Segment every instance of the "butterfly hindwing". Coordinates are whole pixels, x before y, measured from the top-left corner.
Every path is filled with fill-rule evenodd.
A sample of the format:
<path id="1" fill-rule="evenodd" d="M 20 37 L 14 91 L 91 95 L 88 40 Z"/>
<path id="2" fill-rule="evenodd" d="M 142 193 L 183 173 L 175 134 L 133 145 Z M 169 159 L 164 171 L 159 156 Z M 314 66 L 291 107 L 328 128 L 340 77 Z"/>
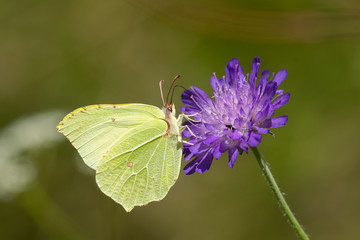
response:
<path id="1" fill-rule="evenodd" d="M 103 157 L 98 164 L 96 179 L 101 190 L 106 194 L 122 205 L 128 212 L 135 206 L 139 206 L 144 205 L 150 202 L 163 199 L 178 177 L 180 168 L 181 147 L 177 140 L 174 136 L 165 136 L 168 126 L 166 122 L 162 120 L 154 120 L 137 127 L 136 130 L 124 135 Z"/>

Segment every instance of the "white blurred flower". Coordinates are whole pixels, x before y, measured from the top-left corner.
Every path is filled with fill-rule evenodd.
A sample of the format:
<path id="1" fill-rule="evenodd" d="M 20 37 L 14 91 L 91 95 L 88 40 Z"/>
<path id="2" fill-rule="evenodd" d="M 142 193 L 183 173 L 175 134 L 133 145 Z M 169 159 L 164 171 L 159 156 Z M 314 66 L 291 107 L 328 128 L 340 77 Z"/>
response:
<path id="1" fill-rule="evenodd" d="M 55 110 L 34 114 L 14 121 L 0 131 L 0 200 L 8 200 L 25 190 L 28 185 L 33 181 L 37 174 L 36 169 L 33 165 L 28 156 L 22 153 L 28 150 L 33 149 L 43 149 L 54 145 L 54 144 L 63 140 L 62 136 L 56 132 L 56 126 L 64 114 L 64 112 Z"/>

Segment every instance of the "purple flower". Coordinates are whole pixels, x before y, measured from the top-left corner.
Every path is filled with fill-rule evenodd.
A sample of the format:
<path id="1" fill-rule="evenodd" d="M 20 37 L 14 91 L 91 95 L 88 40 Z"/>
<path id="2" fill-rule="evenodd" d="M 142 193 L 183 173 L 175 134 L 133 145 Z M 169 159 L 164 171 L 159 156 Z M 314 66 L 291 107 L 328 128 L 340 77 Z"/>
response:
<path id="1" fill-rule="evenodd" d="M 185 166 L 184 170 L 186 174 L 191 174 L 195 172 L 204 173 L 209 169 L 214 158 L 218 159 L 222 154 L 228 150 L 229 160 L 229 167 L 232 168 L 236 160 L 238 155 L 244 152 L 248 153 L 249 146 L 254 147 L 258 145 L 262 138 L 262 134 L 269 133 L 271 128 L 284 126 L 288 119 L 286 115 L 276 117 L 272 117 L 275 110 L 281 107 L 288 102 L 290 95 L 282 90 L 276 90 L 287 76 L 287 71 L 283 69 L 269 79 L 270 74 L 269 70 L 264 70 L 259 78 L 258 75 L 260 64 L 260 58 L 255 56 L 252 66 L 251 73 L 245 75 L 243 70 L 240 65 L 238 59 L 234 58 L 227 65 L 225 69 L 226 77 L 218 78 L 214 75 L 209 79 L 214 91 L 214 96 L 213 100 L 202 90 L 195 87 L 191 87 L 183 92 L 182 96 L 182 100 L 187 106 L 180 109 L 185 114 L 192 116 L 193 120 L 183 123 L 190 128 L 183 131 L 183 137 L 188 138 L 188 144 L 184 144 L 183 152 L 185 161 L 192 159 L 190 163 Z M 257 78 L 259 80 L 256 86 Z"/>

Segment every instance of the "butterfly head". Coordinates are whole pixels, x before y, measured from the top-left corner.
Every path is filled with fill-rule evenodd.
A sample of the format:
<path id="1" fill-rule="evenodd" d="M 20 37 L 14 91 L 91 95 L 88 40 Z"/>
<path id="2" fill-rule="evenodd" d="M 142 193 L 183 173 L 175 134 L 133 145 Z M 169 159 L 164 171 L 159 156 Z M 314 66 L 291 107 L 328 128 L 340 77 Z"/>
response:
<path id="1" fill-rule="evenodd" d="M 169 103 L 171 104 L 165 104 L 163 108 L 163 111 L 166 115 L 171 114 L 175 116 L 176 110 L 175 112 L 175 107 L 174 103 Z"/>

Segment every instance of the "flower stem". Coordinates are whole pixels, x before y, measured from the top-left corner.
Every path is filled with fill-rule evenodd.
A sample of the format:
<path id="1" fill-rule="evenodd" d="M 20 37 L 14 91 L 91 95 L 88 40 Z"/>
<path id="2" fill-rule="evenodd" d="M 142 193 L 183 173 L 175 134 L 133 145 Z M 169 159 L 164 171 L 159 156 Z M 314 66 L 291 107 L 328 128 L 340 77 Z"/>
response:
<path id="1" fill-rule="evenodd" d="M 251 147 L 252 150 L 255 156 L 260 167 L 265 178 L 276 198 L 280 207 L 284 213 L 285 217 L 287 218 L 290 224 L 295 231 L 299 238 L 303 240 L 309 240 L 309 238 L 302 228 L 301 226 L 290 209 L 283 196 L 274 178 L 266 161 L 265 161 L 257 148 L 258 147 Z"/>

